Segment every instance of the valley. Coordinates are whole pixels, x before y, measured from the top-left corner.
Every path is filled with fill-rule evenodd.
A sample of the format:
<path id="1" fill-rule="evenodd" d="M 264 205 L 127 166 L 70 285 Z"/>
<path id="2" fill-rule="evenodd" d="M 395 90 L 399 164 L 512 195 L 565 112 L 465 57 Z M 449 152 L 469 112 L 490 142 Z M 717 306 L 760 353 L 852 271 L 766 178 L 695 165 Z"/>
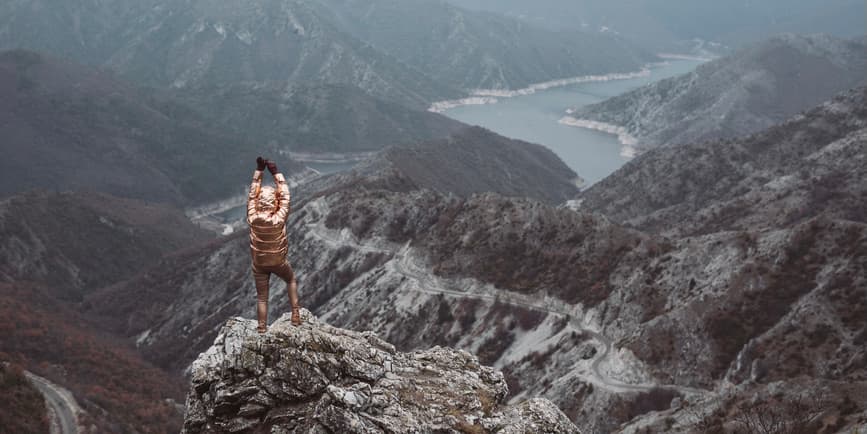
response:
<path id="1" fill-rule="evenodd" d="M 544 145 L 552 150 L 571 168 L 584 178 L 588 186 L 602 179 L 627 162 L 635 154 L 630 146 L 620 142 L 615 135 L 583 128 L 575 128 L 559 122 L 567 114 L 567 110 L 599 102 L 611 97 L 669 77 L 687 73 L 702 63 L 692 60 L 671 60 L 650 68 L 648 74 L 641 77 L 603 81 L 594 81 L 539 90 L 529 94 L 509 97 L 490 97 L 497 101 L 484 104 L 466 105 L 445 109 L 442 114 L 467 124 L 482 126 L 505 136 Z"/>
<path id="2" fill-rule="evenodd" d="M 379 0 L 69 0 L 11 0 L 0 4 L 0 266 L 0 419 L 0 432 L 32 433 L 158 433 L 445 432 L 518 434 L 553 433 L 849 434 L 867 430 L 867 68 L 864 31 L 852 18 L 864 5 L 854 0 L 722 4 L 708 0 L 597 1 Z M 302 324 L 292 325 L 286 287 L 272 275 L 267 308 L 271 328 L 259 335 L 246 208 L 250 178 L 259 155 L 272 161 L 268 170 L 284 174 L 291 194 L 291 212 L 272 226 L 298 278 Z"/>

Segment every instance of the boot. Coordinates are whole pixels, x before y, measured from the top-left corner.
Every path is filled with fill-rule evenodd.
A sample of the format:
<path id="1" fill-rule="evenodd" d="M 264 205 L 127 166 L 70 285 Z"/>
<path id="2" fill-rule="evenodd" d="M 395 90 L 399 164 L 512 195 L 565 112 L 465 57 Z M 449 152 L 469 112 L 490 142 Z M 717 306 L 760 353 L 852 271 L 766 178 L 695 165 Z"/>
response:
<path id="1" fill-rule="evenodd" d="M 302 323 L 302 321 L 300 315 L 300 307 L 298 306 L 293 306 L 292 309 L 291 321 L 293 325 L 298 326 Z"/>
<path id="2" fill-rule="evenodd" d="M 263 322 L 259 322 L 257 329 L 257 331 L 259 334 L 263 334 L 267 332 L 267 323 Z"/>

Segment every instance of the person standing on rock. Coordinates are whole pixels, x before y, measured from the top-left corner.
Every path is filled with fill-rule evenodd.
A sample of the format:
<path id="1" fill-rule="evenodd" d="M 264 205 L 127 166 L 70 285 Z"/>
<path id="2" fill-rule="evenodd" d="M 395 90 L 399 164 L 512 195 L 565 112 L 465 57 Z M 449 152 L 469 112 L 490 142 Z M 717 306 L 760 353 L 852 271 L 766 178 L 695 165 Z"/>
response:
<path id="1" fill-rule="evenodd" d="M 276 162 L 263 159 L 260 155 L 257 159 L 257 168 L 253 175 L 247 203 L 247 222 L 250 227 L 250 243 L 252 258 L 252 268 L 257 294 L 258 333 L 267 332 L 267 322 L 270 275 L 275 274 L 286 282 L 292 311 L 291 321 L 296 326 L 301 324 L 296 279 L 294 271 L 286 258 L 288 251 L 288 243 L 286 231 L 286 223 L 290 210 L 290 195 L 285 177 L 277 170 Z M 266 166 L 274 178 L 277 188 L 261 185 L 263 172 Z"/>

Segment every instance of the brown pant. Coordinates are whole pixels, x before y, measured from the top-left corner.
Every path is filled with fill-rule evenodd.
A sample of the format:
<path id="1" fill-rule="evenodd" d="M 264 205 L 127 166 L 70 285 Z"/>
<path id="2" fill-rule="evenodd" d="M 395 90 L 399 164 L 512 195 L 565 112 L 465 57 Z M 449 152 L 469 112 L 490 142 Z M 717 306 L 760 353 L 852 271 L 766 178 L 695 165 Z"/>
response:
<path id="1" fill-rule="evenodd" d="M 257 294 L 257 312 L 259 329 L 264 330 L 267 326 L 268 305 L 269 293 L 270 275 L 275 274 L 286 282 L 290 302 L 293 307 L 298 305 L 297 283 L 294 271 L 288 262 L 284 261 L 283 263 L 275 266 L 260 266 L 253 264 L 253 273 Z"/>

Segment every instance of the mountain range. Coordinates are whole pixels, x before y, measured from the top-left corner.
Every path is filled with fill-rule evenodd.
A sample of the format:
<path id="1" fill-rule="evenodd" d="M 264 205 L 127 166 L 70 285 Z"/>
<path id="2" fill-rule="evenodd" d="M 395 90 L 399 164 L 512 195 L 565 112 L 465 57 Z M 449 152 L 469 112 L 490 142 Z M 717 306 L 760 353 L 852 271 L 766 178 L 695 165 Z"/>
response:
<path id="1" fill-rule="evenodd" d="M 596 32 L 566 31 L 554 32 L 538 26 L 489 12 L 471 12 L 440 1 L 422 0 L 379 0 L 371 1 L 349 0 L 329 0 L 321 3 L 338 18 L 341 27 L 353 35 L 437 80 L 458 89 L 520 89 L 535 83 L 578 76 L 635 71 L 656 58 L 652 55 L 617 37 Z"/>
<path id="2" fill-rule="evenodd" d="M 662 145 L 701 142 L 706 140 L 738 137 L 759 131 L 786 120 L 799 112 L 809 109 L 843 91 L 867 82 L 867 39 L 848 40 L 822 35 L 787 35 L 778 36 L 743 49 L 733 54 L 704 64 L 687 74 L 662 80 L 598 103 L 582 107 L 569 114 L 570 118 L 591 120 L 619 126 L 636 139 L 638 148 L 646 149 Z"/>
<path id="3" fill-rule="evenodd" d="M 49 378 L 72 392 L 85 413 L 78 416 L 81 426 L 101 432 L 168 432 L 180 427 L 183 390 L 177 377 L 145 361 L 132 343 L 118 337 L 114 330 L 90 316 L 82 315 L 82 304 L 99 288 L 123 281 L 140 270 L 149 269 L 167 253 L 200 247 L 211 239 L 210 233 L 196 227 L 182 212 L 171 206 L 109 196 L 103 193 L 73 192 L 69 193 L 27 192 L 0 201 L 0 326 L 0 359 Z M 98 305 L 108 307 L 109 300 L 95 300 Z"/>
<path id="4" fill-rule="evenodd" d="M 867 415 L 864 341 L 866 230 L 860 180 L 867 122 L 867 94 L 863 88 L 847 92 L 796 118 L 748 138 L 647 151 L 609 178 L 578 194 L 579 207 L 556 206 L 562 193 L 541 195 L 527 186 L 501 194 L 484 192 L 503 182 L 481 183 L 474 190 L 415 173 L 423 161 L 441 161 L 446 178 L 501 179 L 505 170 L 550 173 L 551 185 L 566 185 L 573 175 L 556 165 L 520 167 L 529 158 L 504 156 L 488 170 L 471 173 L 460 163 L 497 136 L 478 128 L 453 136 L 454 147 L 434 141 L 426 147 L 383 151 L 353 171 L 318 179 L 293 190 L 298 199 L 287 227 L 291 260 L 299 276 L 303 304 L 333 326 L 374 331 L 403 351 L 442 345 L 466 349 L 503 372 L 513 400 L 542 395 L 552 401 L 584 432 L 721 429 L 746 411 L 745 403 L 774 412 L 792 412 L 802 398 L 828 417 L 811 422 L 814 430 L 841 431 Z M 210 346 L 227 317 L 253 315 L 248 239 L 243 232 L 212 241 L 181 241 L 187 247 L 138 266 L 139 272 L 84 291 L 82 303 L 55 307 L 90 332 L 62 332 L 53 321 L 42 328 L 44 337 L 110 333 L 125 337 L 144 360 L 131 361 L 134 370 L 160 368 L 170 379 L 189 371 L 191 361 Z M 4 290 L 14 312 L 28 312 L 24 294 L 36 289 L 13 283 Z M 3 349 L 26 363 L 46 359 L 28 345 Z M 287 300 L 281 284 L 273 284 L 271 315 L 286 310 Z M 75 386 L 78 396 L 88 396 L 89 413 L 111 405 Z M 115 229 L 120 240 L 125 223 L 100 211 Z M 175 423 L 163 406 L 155 423 Z M 50 231 L 32 246 L 55 244 Z M 544 162 L 548 151 L 538 148 L 534 161 Z M 95 228 L 85 224 L 78 235 L 87 238 Z M 70 218 L 81 211 L 58 203 Z M 22 213 L 18 205 L 4 212 L 5 218 Z M 40 306 L 54 306 L 53 297 L 41 299 Z M 47 313 L 33 310 L 32 317 L 43 321 Z M 617 200 L 633 190 L 634 200 Z M 699 170 L 678 159 L 697 161 Z M 97 424 L 124 424 L 115 418 Z"/>
<path id="5" fill-rule="evenodd" d="M 415 110 L 374 98 L 352 86 L 301 87 L 288 96 L 270 87 L 228 87 L 156 91 L 131 84 L 111 73 L 29 51 L 18 50 L 0 53 L 0 130 L 5 138 L 0 147 L 6 157 L 0 164 L 0 196 L 9 196 L 31 188 L 65 191 L 97 191 L 119 196 L 189 206 L 218 200 L 241 193 L 236 180 L 245 177 L 258 154 L 282 155 L 280 167 L 287 173 L 300 173 L 305 167 L 289 158 L 288 151 L 331 152 L 375 151 L 389 145 L 409 144 L 441 137 L 464 128 L 463 124 L 424 110 Z"/>
<path id="6" fill-rule="evenodd" d="M 728 162 L 740 158 L 751 175 L 721 191 L 713 184 L 695 184 L 694 193 L 625 176 L 642 168 L 687 173 L 688 165 L 659 166 L 668 148 L 650 151 L 580 196 L 584 201 L 577 210 L 522 198 L 510 198 L 491 193 L 467 196 L 446 195 L 403 180 L 399 172 L 357 173 L 355 182 L 334 181 L 297 207 L 288 225 L 291 258 L 300 278 L 303 303 L 330 323 L 352 329 L 371 329 L 403 350 L 446 344 L 476 353 L 482 362 L 502 369 L 515 399 L 539 394 L 554 401 L 581 429 L 592 432 L 628 431 L 642 426 L 654 429 L 721 429 L 751 402 L 779 412 L 791 411 L 799 396 L 834 418 L 815 429 L 842 430 L 867 414 L 861 404 L 867 392 L 863 344 L 865 241 L 867 234 L 858 187 L 846 182 L 825 183 L 819 177 L 800 184 L 787 170 L 821 160 L 821 173 L 853 170 L 850 162 L 863 159 L 867 96 L 861 88 L 842 95 L 798 118 L 731 147 L 767 151 L 729 158 L 713 142 L 680 152 L 681 156 L 707 162 L 702 174 L 726 172 Z M 125 333 L 137 339 L 146 357 L 164 368 L 182 372 L 199 352 L 207 349 L 226 316 L 253 314 L 246 238 L 240 235 L 164 264 L 106 292 L 122 299 L 146 287 L 149 300 L 160 300 L 150 312 L 166 312 L 143 320 Z M 652 199 L 660 185 L 687 204 L 700 195 L 708 200 L 676 214 L 712 219 L 696 227 L 690 218 L 680 225 L 673 212 L 666 225 L 621 227 L 616 201 L 599 195 L 616 189 L 615 180 Z M 782 202 L 811 196 L 818 187 L 840 207 L 806 201 L 791 218 L 767 219 L 768 212 Z M 745 201 L 741 225 L 731 225 L 724 210 L 730 193 Z M 274 315 L 287 307 L 282 286 L 276 284 L 271 301 Z M 623 207 L 621 212 L 639 219 L 643 211 Z M 756 198 L 747 190 L 772 194 Z"/>
<path id="7" fill-rule="evenodd" d="M 237 186 L 221 175 L 244 176 L 254 156 L 250 142 L 237 142 L 204 124 L 200 117 L 187 113 L 166 113 L 147 103 L 142 91 L 108 74 L 70 62 L 19 49 L 0 54 L 1 129 L 4 139 L 0 144 L 4 157 L 0 165 L 3 180 L 0 194 L 8 196 L 29 188 L 100 191 L 119 196 L 180 204 L 185 202 L 198 203 L 218 199 L 235 192 Z"/>
<path id="8" fill-rule="evenodd" d="M 449 0 L 453 4 L 471 9 L 502 13 L 534 24 L 557 29 L 582 29 L 614 33 L 636 44 L 652 49 L 704 55 L 709 51 L 719 54 L 733 47 L 738 48 L 780 33 L 802 33 L 823 32 L 842 37 L 856 37 L 864 34 L 865 28 L 862 18 L 867 12 L 867 5 L 857 0 L 771 0 L 760 2 L 722 2 L 711 0 L 541 0 L 530 3 L 519 0 Z"/>
<path id="9" fill-rule="evenodd" d="M 249 85 L 240 84 L 229 86 L 211 86 L 165 92 L 165 98 L 157 98 L 161 108 L 170 113 L 185 111 L 196 113 L 209 125 L 217 125 L 233 137 L 241 137 L 266 149 L 274 149 L 280 152 L 321 154 L 326 153 L 359 153 L 375 151 L 391 145 L 408 145 L 427 140 L 444 137 L 466 127 L 464 124 L 425 110 L 410 108 L 369 95 L 357 87 L 346 85 L 321 85 L 299 86 L 286 91 L 275 85 Z"/>
<path id="10" fill-rule="evenodd" d="M 136 82 L 162 86 L 185 87 L 247 83 L 272 83 L 287 88 L 302 85 L 334 84 L 355 86 L 372 95 L 411 107 L 424 108 L 432 101 L 456 98 L 467 88 L 523 86 L 531 83 L 580 75 L 638 69 L 651 57 L 607 35 L 575 33 L 566 36 L 492 14 L 472 13 L 435 0 L 355 2 L 315 2 L 303 0 L 247 0 L 230 4 L 208 0 L 181 2 L 162 0 L 118 1 L 106 6 L 87 0 L 56 6 L 48 2 L 13 1 L 0 8 L 0 48 L 23 48 L 46 52 L 94 65 L 105 66 Z M 417 30 L 421 22 L 428 28 L 423 33 Z M 444 46 L 433 42 L 443 36 Z"/>
<path id="11" fill-rule="evenodd" d="M 721 432 L 742 430 L 766 416 L 807 432 L 852 432 L 867 422 L 867 192 L 864 185 L 867 144 L 867 90 L 863 85 L 864 39 L 784 35 L 702 66 L 696 72 L 643 88 L 572 115 L 619 125 L 653 145 L 610 176 L 582 191 L 580 177 L 545 147 L 507 138 L 424 111 L 432 101 L 461 97 L 476 88 L 513 89 L 559 77 L 635 70 L 686 38 L 747 40 L 769 22 L 787 28 L 808 16 L 833 18 L 859 7 L 850 0 L 835 0 L 819 12 L 806 2 L 730 5 L 646 0 L 623 13 L 552 32 L 527 17 L 472 11 L 437 0 L 255 0 L 11 1 L 0 4 L 0 74 L 0 336 L 0 391 L 13 394 L 12 405 L 42 419 L 33 390 L 22 386 L 21 366 L 70 390 L 82 407 L 78 425 L 91 432 L 176 432 L 184 423 L 190 432 L 212 423 L 239 431 L 254 417 L 272 425 L 306 417 L 333 418 L 324 426 L 345 427 L 371 409 L 358 401 L 384 394 L 356 377 L 394 360 L 400 369 L 375 387 L 399 393 L 390 408 L 410 412 L 416 422 L 471 430 L 512 420 L 547 420 L 562 430 L 588 432 Z M 246 230 L 217 238 L 189 220 L 198 209 L 232 215 L 259 154 L 275 159 L 290 179 L 294 205 L 286 230 L 308 325 L 295 329 L 278 319 L 275 335 L 252 335 L 252 319 L 255 296 Z M 349 171 L 314 177 L 292 154 L 365 154 L 367 158 Z M 443 377 L 473 389 L 443 421 L 431 420 L 425 406 L 445 406 Z M 717 15 L 721 25 L 701 28 L 671 18 L 678 7 L 691 16 Z M 289 308 L 283 284 L 272 278 L 271 319 Z M 581 4 L 612 11 L 611 6 L 590 0 L 564 7 L 563 20 Z M 756 12 L 735 27 L 726 8 Z M 437 386 L 407 393 L 406 380 Z M 188 407 L 182 404 L 187 379 L 192 379 Z M 251 350 L 241 359 L 221 356 L 242 349 Z M 723 47 L 698 39 L 696 47 Z"/>

